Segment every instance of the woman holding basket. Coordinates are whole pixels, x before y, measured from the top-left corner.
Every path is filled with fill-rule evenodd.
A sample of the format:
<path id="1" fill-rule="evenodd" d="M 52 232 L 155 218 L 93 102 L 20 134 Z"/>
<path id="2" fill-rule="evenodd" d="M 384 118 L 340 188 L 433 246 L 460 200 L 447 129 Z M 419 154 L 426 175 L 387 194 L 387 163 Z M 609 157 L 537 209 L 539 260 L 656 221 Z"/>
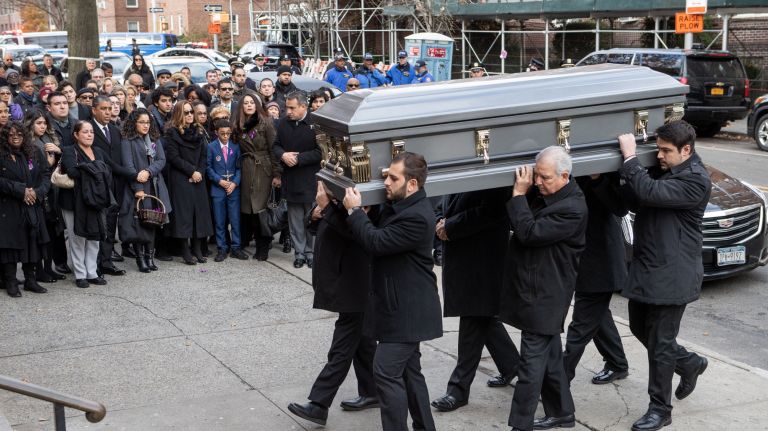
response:
<path id="1" fill-rule="evenodd" d="M 158 269 L 154 261 L 156 225 L 140 220 L 136 210 L 160 210 L 159 219 L 161 224 L 168 223 L 168 215 L 171 211 L 171 205 L 167 189 L 162 174 L 166 161 L 164 149 L 159 138 L 160 134 L 146 109 L 140 108 L 129 114 L 123 124 L 122 131 L 123 140 L 121 145 L 122 159 L 125 167 L 138 173 L 135 179 L 128 184 L 120 211 L 119 227 L 121 241 L 130 243 L 136 256 L 136 262 L 140 272 L 147 273 Z"/>

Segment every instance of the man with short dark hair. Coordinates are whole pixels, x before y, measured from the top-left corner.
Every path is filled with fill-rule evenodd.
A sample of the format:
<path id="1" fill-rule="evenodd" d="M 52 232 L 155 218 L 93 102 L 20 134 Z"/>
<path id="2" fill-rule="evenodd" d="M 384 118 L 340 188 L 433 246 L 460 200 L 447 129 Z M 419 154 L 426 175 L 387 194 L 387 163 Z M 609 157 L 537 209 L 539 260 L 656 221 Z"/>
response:
<path id="1" fill-rule="evenodd" d="M 215 86 L 218 84 L 219 80 L 219 76 L 216 69 L 211 69 L 207 71 L 206 72 L 206 82 Z"/>
<path id="2" fill-rule="evenodd" d="M 273 102 L 277 103 L 280 110 L 282 113 L 284 110 L 284 99 L 279 98 L 276 94 L 274 82 L 269 78 L 263 78 L 259 84 L 258 93 L 262 96 L 263 104 L 265 107 L 268 103 Z"/>
<path id="3" fill-rule="evenodd" d="M 67 99 L 69 111 L 69 115 L 77 120 L 90 120 L 91 116 L 90 107 L 87 107 L 77 101 L 77 93 L 72 83 L 66 80 L 59 83 L 57 91 L 62 93 Z"/>
<path id="4" fill-rule="evenodd" d="M 240 67 L 236 67 L 233 71 L 231 78 L 236 87 L 235 94 L 239 97 L 245 94 L 246 89 L 257 91 L 256 83 L 250 78 L 246 77 L 246 73 L 244 68 Z"/>
<path id="5" fill-rule="evenodd" d="M 48 112 L 47 116 L 52 127 L 57 136 L 62 147 L 70 145 L 73 145 L 73 138 L 72 133 L 74 124 L 78 119 L 71 115 L 68 101 L 68 97 L 58 90 L 49 95 L 47 108 Z M 71 89 L 71 83 L 65 82 Z"/>
<path id="6" fill-rule="evenodd" d="M 549 146 L 537 154 L 535 167 L 527 166 L 517 168 L 512 198 L 507 204 L 512 234 L 509 245 L 505 275 L 505 285 L 500 306 L 500 319 L 521 330 L 520 365 L 508 422 L 513 431 L 575 426 L 574 406 L 569 383 L 565 374 L 560 336 L 574 292 L 579 258 L 584 248 L 587 219 L 587 209 L 584 196 L 576 182 L 571 178 L 572 164 L 571 158 L 562 146 Z M 545 417 L 534 420 L 539 397 L 543 402 Z"/>
<path id="7" fill-rule="evenodd" d="M 384 184 L 387 201 L 376 220 L 372 221 L 361 207 L 361 195 L 356 189 L 347 188 L 343 203 L 348 212 L 347 223 L 355 239 L 372 257 L 372 279 L 373 291 L 368 309 L 373 313 L 370 326 L 365 328 L 366 334 L 379 342 L 374 358 L 374 377 L 381 410 L 381 421 L 384 431 L 406 430 L 409 410 L 413 421 L 413 429 L 435 431 L 435 426 L 430 407 L 428 390 L 420 365 L 420 342 L 442 337 L 442 315 L 432 260 L 432 245 L 435 232 L 434 210 L 423 189 L 427 174 L 427 164 L 423 156 L 408 152 L 398 154 L 392 161 Z"/>
<path id="8" fill-rule="evenodd" d="M 311 268 L 313 264 L 313 238 L 306 233 L 305 216 L 311 208 L 315 195 L 315 182 L 314 175 L 318 171 L 322 153 L 316 141 L 311 119 L 308 115 L 308 100 L 302 92 L 293 92 L 286 97 L 286 116 L 278 122 L 273 150 L 276 157 L 281 160 L 283 167 L 281 182 L 284 187 L 282 197 L 287 200 L 289 229 L 295 253 L 294 268 L 301 268 L 306 264 Z"/>
<path id="9" fill-rule="evenodd" d="M 648 393 L 650 397 L 649 410 L 631 426 L 634 431 L 657 430 L 671 423 L 671 406 L 672 380 L 675 373 L 681 376 L 675 395 L 680 400 L 693 393 L 699 376 L 707 369 L 708 359 L 683 349 L 676 340 L 686 305 L 699 298 L 703 276 L 701 224 L 711 191 L 711 182 L 707 171 L 695 149 L 695 130 L 686 121 L 675 121 L 656 129 L 659 166 L 645 169 L 635 155 L 636 147 L 635 135 L 630 134 L 620 135 L 619 140 L 624 162 L 619 172 L 625 183 L 630 210 L 635 212 L 633 252 L 628 281 L 621 294 L 629 299 L 628 309 L 631 331 L 647 349 L 649 365 Z"/>
<path id="10" fill-rule="evenodd" d="M 224 78 L 218 82 L 218 100 L 211 105 L 211 109 L 218 106 L 225 106 L 232 116 L 237 110 L 237 103 L 234 99 L 234 86 L 230 78 Z"/>
<path id="11" fill-rule="evenodd" d="M 57 83 L 61 83 L 64 79 L 61 70 L 54 65 L 54 60 L 51 55 L 46 53 L 43 57 L 43 66 L 44 67 L 40 68 L 41 75 L 45 76 L 52 75 L 57 79 Z"/>
<path id="12" fill-rule="evenodd" d="M 106 78 L 112 78 L 114 72 L 112 64 L 107 62 L 103 62 L 99 68 L 103 71 Z"/>
<path id="13" fill-rule="evenodd" d="M 157 128 L 157 130 L 165 130 L 165 122 L 170 120 L 173 106 L 173 91 L 167 87 L 156 88 L 152 95 L 152 104 L 148 109 L 149 113 Z"/>
<path id="14" fill-rule="evenodd" d="M 274 86 L 275 88 L 275 98 L 278 103 L 285 105 L 285 102 L 288 95 L 298 91 L 298 88 L 292 83 L 292 72 L 290 68 L 285 66 L 280 66 L 277 71 L 277 81 Z"/>

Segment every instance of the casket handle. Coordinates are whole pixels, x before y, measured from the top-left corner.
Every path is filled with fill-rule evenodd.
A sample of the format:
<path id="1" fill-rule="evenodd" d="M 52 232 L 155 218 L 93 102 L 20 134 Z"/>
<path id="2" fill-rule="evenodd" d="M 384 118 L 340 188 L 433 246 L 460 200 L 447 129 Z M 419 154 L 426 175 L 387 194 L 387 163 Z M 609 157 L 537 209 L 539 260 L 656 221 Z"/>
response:
<path id="1" fill-rule="evenodd" d="M 484 164 L 488 165 L 490 160 L 489 157 L 490 135 L 490 129 L 481 129 L 475 131 L 475 149 L 477 157 L 482 157 Z"/>
<path id="2" fill-rule="evenodd" d="M 563 119 L 557 121 L 556 130 L 557 128 L 557 144 L 565 149 L 565 151 L 569 153 L 571 148 L 569 142 L 571 125 L 572 119 Z"/>
<path id="3" fill-rule="evenodd" d="M 635 110 L 635 130 L 636 134 L 641 134 L 643 137 L 643 142 L 647 144 L 648 138 L 647 130 L 648 124 L 648 119 L 649 113 L 647 109 L 641 110 Z"/>

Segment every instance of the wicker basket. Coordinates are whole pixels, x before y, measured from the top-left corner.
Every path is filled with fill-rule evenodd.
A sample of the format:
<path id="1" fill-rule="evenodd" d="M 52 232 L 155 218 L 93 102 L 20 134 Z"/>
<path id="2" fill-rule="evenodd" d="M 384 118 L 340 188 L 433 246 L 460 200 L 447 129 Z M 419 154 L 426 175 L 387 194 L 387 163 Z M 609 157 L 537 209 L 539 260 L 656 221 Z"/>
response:
<path id="1" fill-rule="evenodd" d="M 152 226 L 161 226 L 165 223 L 166 215 L 165 206 L 161 199 L 152 195 L 145 194 L 143 198 L 138 198 L 136 202 L 136 216 L 142 224 Z M 140 208 L 141 202 L 147 198 L 155 199 L 160 205 L 161 212 L 155 209 L 144 209 Z"/>

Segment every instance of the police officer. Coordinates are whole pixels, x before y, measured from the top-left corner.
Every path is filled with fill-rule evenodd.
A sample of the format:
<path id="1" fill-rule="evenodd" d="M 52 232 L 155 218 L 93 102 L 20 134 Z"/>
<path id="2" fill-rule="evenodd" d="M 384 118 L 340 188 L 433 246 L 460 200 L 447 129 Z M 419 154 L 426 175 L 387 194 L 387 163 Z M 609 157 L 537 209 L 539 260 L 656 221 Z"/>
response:
<path id="1" fill-rule="evenodd" d="M 484 67 L 484 66 L 477 62 L 473 63 L 469 70 L 469 77 L 472 78 L 481 78 L 485 76 L 486 76 L 486 71 Z"/>
<path id="2" fill-rule="evenodd" d="M 302 75 L 302 70 L 293 64 L 293 60 L 290 56 L 289 54 L 285 54 L 280 57 L 278 66 L 286 66 L 291 68 L 292 74 Z"/>
<path id="3" fill-rule="evenodd" d="M 325 81 L 337 87 L 342 91 L 346 91 L 347 81 L 354 76 L 345 66 L 346 60 L 343 54 L 336 54 L 334 61 L 334 68 L 328 71 L 325 78 Z"/>
<path id="4" fill-rule="evenodd" d="M 415 84 L 420 83 L 428 83 L 434 81 L 434 77 L 428 72 L 426 62 L 423 60 L 419 60 L 415 62 L 414 68 L 417 73 L 411 82 Z"/>
<path id="5" fill-rule="evenodd" d="M 388 82 L 393 85 L 403 85 L 411 83 L 415 74 L 414 67 L 408 63 L 406 51 L 399 51 L 398 56 L 398 63 L 390 68 L 386 74 Z"/>
<path id="6" fill-rule="evenodd" d="M 256 54 L 255 58 L 254 56 L 254 60 L 255 66 L 250 70 L 257 72 L 264 72 L 269 71 L 272 69 L 270 67 L 265 64 L 265 59 L 264 55 L 260 54 Z"/>
<path id="7" fill-rule="evenodd" d="M 386 83 L 386 78 L 373 64 L 373 57 L 371 53 L 365 53 L 363 64 L 360 65 L 356 71 L 355 76 L 360 82 L 360 88 L 373 88 L 387 84 Z"/>

